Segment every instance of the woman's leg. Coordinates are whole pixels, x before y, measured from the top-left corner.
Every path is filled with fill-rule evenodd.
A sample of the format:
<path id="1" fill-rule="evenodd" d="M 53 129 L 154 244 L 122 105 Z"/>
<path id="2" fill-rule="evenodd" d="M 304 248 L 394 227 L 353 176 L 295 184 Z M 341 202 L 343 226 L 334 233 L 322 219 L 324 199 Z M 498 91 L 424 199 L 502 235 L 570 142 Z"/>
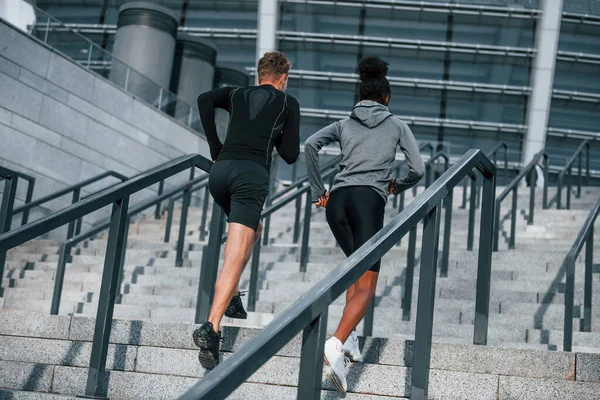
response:
<path id="1" fill-rule="evenodd" d="M 383 226 L 385 207 L 385 201 L 374 190 L 367 187 L 351 187 L 352 192 L 346 201 L 348 218 L 348 222 L 353 233 L 355 250 L 359 248 L 375 235 Z M 347 303 L 342 318 L 334 336 L 343 343 L 365 315 L 370 303 L 374 297 L 380 265 L 379 260 L 347 291 Z"/>
<path id="2" fill-rule="evenodd" d="M 368 271 L 363 274 L 355 284 L 355 292 L 346 305 L 343 312 L 342 318 L 334 335 L 340 342 L 344 343 L 355 328 L 362 319 L 366 313 L 370 302 L 374 297 L 378 276 L 378 272 Z"/>

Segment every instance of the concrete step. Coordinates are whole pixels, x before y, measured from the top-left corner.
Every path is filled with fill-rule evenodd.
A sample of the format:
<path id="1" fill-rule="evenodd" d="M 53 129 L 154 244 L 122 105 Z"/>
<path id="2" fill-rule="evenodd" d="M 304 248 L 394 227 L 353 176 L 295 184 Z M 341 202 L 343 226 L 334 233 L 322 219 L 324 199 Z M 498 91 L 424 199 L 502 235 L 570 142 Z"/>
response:
<path id="1" fill-rule="evenodd" d="M 431 353 L 430 397 L 444 399 L 503 399 L 520 398 L 547 399 L 550 392 L 555 399 L 593 399 L 600 391 L 600 377 L 597 373 L 600 362 L 600 355 L 525 350 L 454 344 L 433 344 Z M 50 317 L 39 318 L 34 314 L 0 311 L 0 340 L 11 345 L 0 348 L 0 370 L 10 370 L 12 374 L 0 374 L 0 387 L 18 390 L 50 391 L 70 395 L 80 395 L 84 392 L 94 321 L 88 318 Z M 205 374 L 197 360 L 197 350 L 191 341 L 191 333 L 197 325 L 177 323 L 159 323 L 148 321 L 114 320 L 107 363 L 109 377 L 106 385 L 110 398 L 129 399 L 148 398 L 152 399 L 175 398 Z M 413 342 L 401 339 L 360 338 L 365 363 L 351 365 L 348 373 L 349 399 L 403 398 L 409 396 L 411 370 L 413 363 Z M 230 398 L 267 398 L 292 399 L 296 396 L 301 338 L 298 334 L 294 339 L 258 370 Z M 221 349 L 225 358 L 238 349 L 256 334 L 258 330 L 224 327 L 224 342 Z M 326 381 L 322 398 L 337 398 Z M 35 370 L 36 380 L 28 379 Z"/>

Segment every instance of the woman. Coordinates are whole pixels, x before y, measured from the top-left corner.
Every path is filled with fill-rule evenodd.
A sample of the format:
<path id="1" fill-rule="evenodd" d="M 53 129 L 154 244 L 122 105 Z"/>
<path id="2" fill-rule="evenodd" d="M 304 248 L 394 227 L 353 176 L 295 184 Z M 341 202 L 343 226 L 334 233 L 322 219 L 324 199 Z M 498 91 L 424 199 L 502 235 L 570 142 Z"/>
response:
<path id="1" fill-rule="evenodd" d="M 322 129 L 310 137 L 305 144 L 305 153 L 313 200 L 316 205 L 326 208 L 327 221 L 337 242 L 348 257 L 383 227 L 385 207 L 388 193 L 398 194 L 418 183 L 424 173 L 424 166 L 417 143 L 407 124 L 389 112 L 387 106 L 390 96 L 390 85 L 386 78 L 388 67 L 386 62 L 377 57 L 370 57 L 362 60 L 359 65 L 360 81 L 360 101 L 354 107 L 350 117 L 334 123 Z M 326 341 L 324 356 L 326 376 L 339 391 L 346 392 L 345 362 L 345 352 L 353 361 L 362 362 L 355 329 L 367 310 L 369 303 L 374 297 L 380 264 L 379 260 L 348 289 L 342 318 L 333 337 Z M 318 152 L 323 147 L 335 141 L 339 143 L 342 156 L 340 171 L 336 176 L 330 193 L 326 191 L 319 170 Z M 406 157 L 409 173 L 404 179 L 392 179 L 391 171 L 395 161 L 398 145 Z"/>

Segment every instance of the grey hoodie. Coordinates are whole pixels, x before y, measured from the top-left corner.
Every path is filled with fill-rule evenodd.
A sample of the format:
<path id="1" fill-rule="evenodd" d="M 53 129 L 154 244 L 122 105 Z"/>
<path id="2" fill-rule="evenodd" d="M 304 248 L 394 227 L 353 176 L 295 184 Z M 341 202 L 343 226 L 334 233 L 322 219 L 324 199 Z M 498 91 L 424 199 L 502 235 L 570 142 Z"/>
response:
<path id="1" fill-rule="evenodd" d="M 305 143 L 305 155 L 313 202 L 317 201 L 326 191 L 319 170 L 319 149 L 335 141 L 339 142 L 342 156 L 340 171 L 336 176 L 331 191 L 344 187 L 355 186 L 365 186 L 372 187 L 386 200 L 388 193 L 388 186 L 392 179 L 391 171 L 395 162 L 397 145 L 406 157 L 409 173 L 402 179 L 396 178 L 396 194 L 417 184 L 424 174 L 424 164 L 416 141 L 410 129 L 405 122 L 390 113 L 387 107 L 379 103 L 366 100 L 358 103 L 354 108 L 350 117 L 334 123 L 313 134 Z"/>

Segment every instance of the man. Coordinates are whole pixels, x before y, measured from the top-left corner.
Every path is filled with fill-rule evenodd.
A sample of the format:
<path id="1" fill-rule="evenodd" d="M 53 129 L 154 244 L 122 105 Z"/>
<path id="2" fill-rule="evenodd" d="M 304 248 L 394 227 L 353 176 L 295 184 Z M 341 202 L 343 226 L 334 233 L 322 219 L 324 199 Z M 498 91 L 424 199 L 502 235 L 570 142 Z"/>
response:
<path id="1" fill-rule="evenodd" d="M 225 312 L 234 317 L 245 318 L 246 314 L 239 297 L 239 282 L 242 271 L 250 258 L 254 244 L 258 241 L 262 231 L 261 213 L 269 188 L 269 175 L 271 154 L 275 146 L 282 159 L 291 164 L 297 160 L 299 153 L 299 124 L 300 114 L 298 101 L 285 93 L 291 63 L 282 52 L 268 52 L 258 61 L 257 76 L 259 85 L 242 88 L 224 87 L 207 92 L 198 97 L 199 112 L 214 163 L 209 178 L 209 189 L 215 201 L 224 211 L 228 218 L 229 227 L 224 256 L 224 264 L 217 278 L 214 297 L 208 321 L 193 333 L 194 342 L 200 348 L 199 359 L 203 367 L 209 370 L 214 368 L 219 362 L 220 334 L 220 323 Z M 214 120 L 215 108 L 226 109 L 230 115 L 227 137 L 223 145 L 219 140 Z"/>

